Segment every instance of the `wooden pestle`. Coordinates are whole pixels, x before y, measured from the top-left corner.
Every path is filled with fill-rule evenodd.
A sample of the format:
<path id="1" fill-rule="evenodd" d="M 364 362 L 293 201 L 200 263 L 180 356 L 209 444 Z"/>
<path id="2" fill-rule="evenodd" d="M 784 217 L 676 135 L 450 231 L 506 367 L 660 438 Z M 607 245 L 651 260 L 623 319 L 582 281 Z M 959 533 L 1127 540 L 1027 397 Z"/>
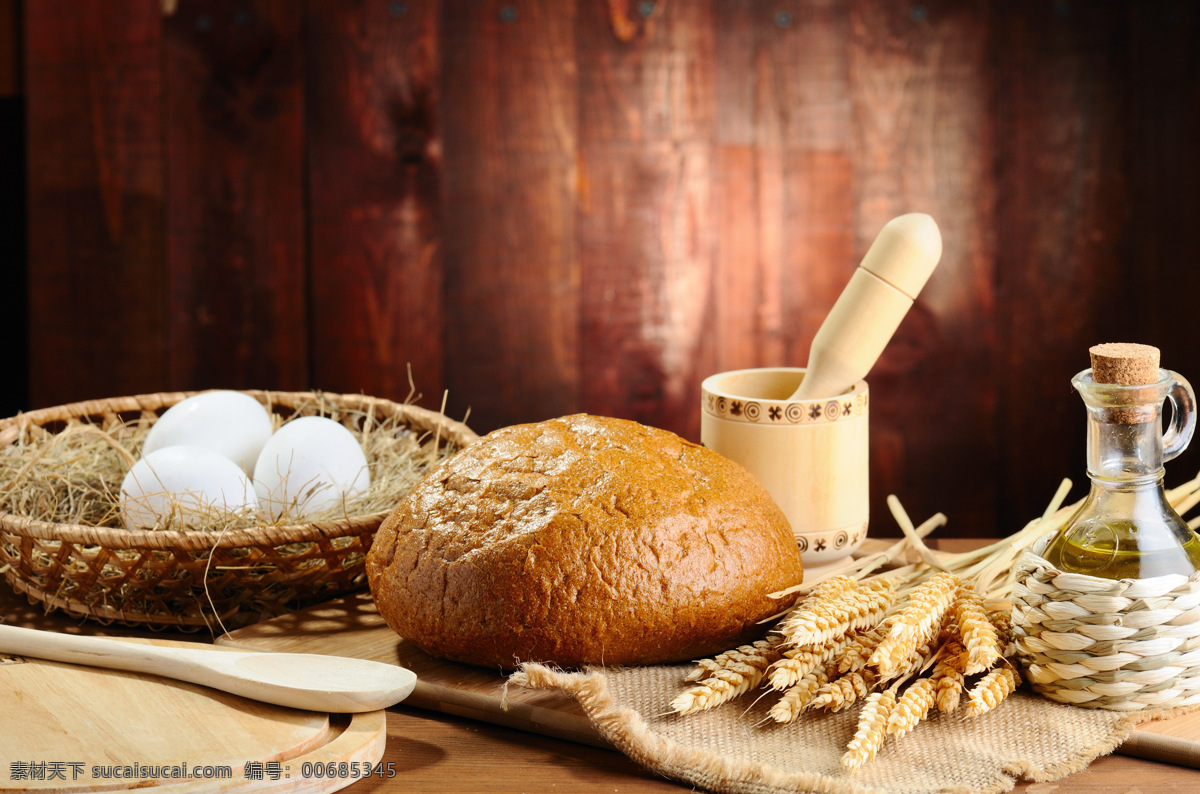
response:
<path id="1" fill-rule="evenodd" d="M 942 249 L 940 232 L 933 218 L 924 213 L 911 213 L 894 218 L 883 227 L 815 336 L 811 348 L 805 376 L 790 400 L 816 399 L 838 395 L 866 376 L 879 357 L 939 261 Z"/>

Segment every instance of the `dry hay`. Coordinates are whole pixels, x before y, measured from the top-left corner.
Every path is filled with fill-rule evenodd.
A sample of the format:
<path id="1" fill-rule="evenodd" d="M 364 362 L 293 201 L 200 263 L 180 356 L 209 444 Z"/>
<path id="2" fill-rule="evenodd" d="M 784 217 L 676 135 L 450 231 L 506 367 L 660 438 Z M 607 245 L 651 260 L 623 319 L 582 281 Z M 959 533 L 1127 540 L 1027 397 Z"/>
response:
<path id="1" fill-rule="evenodd" d="M 236 516 L 224 511 L 187 512 L 187 523 L 167 520 L 153 530 L 124 530 L 120 519 L 119 492 L 124 476 L 139 457 L 147 432 L 175 395 L 146 395 L 34 412 L 29 421 L 8 421 L 0 456 L 0 571 L 14 588 L 45 607 L 100 621 L 191 630 L 244 625 L 365 586 L 364 558 L 379 522 L 432 466 L 475 438 L 468 428 L 418 408 L 416 414 L 388 401 L 320 393 L 255 392 L 268 408 L 276 428 L 297 416 L 326 416 L 347 426 L 362 443 L 371 477 L 370 489 L 318 513 L 280 516 L 269 523 L 262 515 Z"/>
<path id="2" fill-rule="evenodd" d="M 141 454 L 141 447 L 156 416 L 150 412 L 140 416 L 98 424 L 74 418 L 56 432 L 28 423 L 14 442 L 0 450 L 0 512 L 57 524 L 120 528 L 119 495 L 122 480 Z M 311 404 L 291 409 L 268 406 L 276 430 L 287 421 L 302 415 L 325 416 L 340 422 L 354 433 L 362 445 L 370 474 L 370 489 L 317 512 L 300 515 L 288 511 L 271 521 L 261 513 L 238 516 L 222 510 L 207 511 L 197 516 L 193 510 L 185 522 L 180 520 L 183 510 L 165 518 L 155 529 L 219 531 L 331 521 L 390 511 L 434 463 L 458 450 L 436 433 L 412 430 L 401 416 L 377 417 L 370 411 L 346 409 L 313 392 Z"/>

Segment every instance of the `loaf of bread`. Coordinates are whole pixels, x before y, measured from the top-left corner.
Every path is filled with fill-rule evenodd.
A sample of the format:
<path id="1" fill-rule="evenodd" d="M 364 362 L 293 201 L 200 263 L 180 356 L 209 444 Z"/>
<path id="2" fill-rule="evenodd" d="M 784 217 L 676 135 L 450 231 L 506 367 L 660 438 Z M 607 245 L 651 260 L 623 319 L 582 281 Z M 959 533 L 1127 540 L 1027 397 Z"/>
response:
<path id="1" fill-rule="evenodd" d="M 689 660 L 720 652 L 765 633 L 760 621 L 789 607 L 792 599 L 770 599 L 767 594 L 798 584 L 802 578 L 800 554 L 786 519 L 760 484 L 741 466 L 666 431 L 623 420 L 579 415 L 496 430 L 435 467 L 382 523 L 366 561 L 370 587 L 379 611 L 395 631 L 433 656 L 506 670 L 529 660 L 566 666 L 647 664 Z"/>

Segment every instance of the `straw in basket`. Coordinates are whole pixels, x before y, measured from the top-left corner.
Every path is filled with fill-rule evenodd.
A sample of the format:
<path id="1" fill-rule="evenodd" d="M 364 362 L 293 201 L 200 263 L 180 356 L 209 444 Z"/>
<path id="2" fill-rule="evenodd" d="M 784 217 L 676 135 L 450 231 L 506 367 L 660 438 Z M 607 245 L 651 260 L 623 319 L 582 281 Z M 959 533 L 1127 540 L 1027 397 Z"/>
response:
<path id="1" fill-rule="evenodd" d="M 248 624 L 299 606 L 365 587 L 364 557 L 387 510 L 294 526 L 267 526 L 219 531 L 159 530 L 131 531 L 119 526 L 93 526 L 48 522 L 36 516 L 0 513 L 0 565 L 9 584 L 33 603 L 74 616 L 102 621 L 190 630 L 216 626 L 215 616 L 226 629 Z M 247 391 L 280 416 L 323 415 L 338 420 L 358 433 L 368 433 L 386 421 L 389 432 L 409 430 L 436 447 L 435 454 L 449 454 L 477 438 L 467 426 L 430 410 L 366 396 L 327 393 Z M 28 433 L 58 434 L 84 423 L 103 430 L 136 422 L 147 429 L 166 409 L 194 393 L 178 392 L 132 396 L 76 403 L 33 411 L 0 421 L 0 452 Z"/>

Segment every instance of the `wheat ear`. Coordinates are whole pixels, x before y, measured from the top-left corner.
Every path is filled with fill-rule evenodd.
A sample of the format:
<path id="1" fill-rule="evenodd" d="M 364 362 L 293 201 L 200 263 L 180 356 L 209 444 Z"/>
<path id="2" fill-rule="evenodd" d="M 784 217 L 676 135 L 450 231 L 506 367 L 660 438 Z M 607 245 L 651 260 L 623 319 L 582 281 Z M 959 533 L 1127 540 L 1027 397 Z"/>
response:
<path id="1" fill-rule="evenodd" d="M 804 598 L 797 604 L 793 611 L 805 609 L 836 598 L 847 591 L 857 589 L 859 585 L 858 581 L 846 575 L 841 575 L 830 578 L 818 585 Z"/>
<path id="2" fill-rule="evenodd" d="M 823 685 L 811 704 L 811 708 L 822 708 L 834 712 L 843 710 L 861 698 L 865 698 L 873 687 L 874 681 L 869 672 L 851 672 Z"/>
<path id="3" fill-rule="evenodd" d="M 988 612 L 988 617 L 997 631 L 997 640 L 1002 650 L 1002 655 L 1008 657 L 1016 654 L 1016 648 L 1014 644 L 1013 629 L 1011 619 L 1011 612 L 1004 610 Z"/>
<path id="4" fill-rule="evenodd" d="M 672 710 L 681 714 L 689 714 L 710 709 L 736 698 L 758 685 L 762 679 L 771 660 L 767 654 L 753 656 L 747 661 L 734 661 L 676 697 L 669 706 Z"/>
<path id="5" fill-rule="evenodd" d="M 779 628 L 788 643 L 797 646 L 822 646 L 832 639 L 843 635 L 850 631 L 873 627 L 882 617 L 894 597 L 889 583 L 875 581 L 843 592 L 834 598 L 817 603 L 802 610 L 792 611 Z"/>
<path id="6" fill-rule="evenodd" d="M 768 716 L 780 723 L 788 723 L 794 721 L 809 705 L 823 684 L 828 681 L 828 674 L 826 668 L 820 668 L 807 674 L 796 684 L 785 691 L 783 695 L 769 710 Z"/>
<path id="7" fill-rule="evenodd" d="M 944 645 L 930 677 L 936 684 L 936 704 L 939 711 L 946 713 L 954 711 L 958 706 L 965 682 L 965 677 L 963 671 L 965 651 L 957 641 L 951 641 Z"/>
<path id="8" fill-rule="evenodd" d="M 900 738 L 913 729 L 928 713 L 935 703 L 936 693 L 936 682 L 930 678 L 921 678 L 909 686 L 898 700 L 895 707 L 891 713 L 887 725 L 887 733 Z"/>
<path id="9" fill-rule="evenodd" d="M 717 672 L 736 663 L 756 665 L 760 660 L 765 660 L 768 664 L 778 659 L 781 652 L 780 645 L 783 639 L 775 634 L 765 639 L 724 652 L 710 659 L 697 660 L 695 668 L 686 676 L 685 681 L 697 681 L 710 677 Z"/>
<path id="10" fill-rule="evenodd" d="M 886 727 L 897 698 L 892 690 L 870 693 L 860 713 L 856 732 L 848 744 L 847 749 L 841 759 L 842 766 L 848 770 L 857 769 L 874 757 L 886 738 Z"/>
<path id="11" fill-rule="evenodd" d="M 962 643 L 969 655 L 963 672 L 967 675 L 972 675 L 988 669 L 1001 657 L 1003 648 L 999 641 L 997 631 L 984 608 L 982 596 L 966 586 L 959 590 L 959 596 L 952 606 L 952 611 Z"/>
<path id="12" fill-rule="evenodd" d="M 1020 682 L 1019 677 L 1013 668 L 1007 664 L 991 671 L 974 686 L 969 693 L 969 704 L 966 712 L 968 716 L 977 716 L 993 709 L 1017 688 Z"/>
<path id="13" fill-rule="evenodd" d="M 773 662 L 768 671 L 768 680 L 771 688 L 778 691 L 784 690 L 796 684 L 808 674 L 820 666 L 839 658 L 846 647 L 854 641 L 858 634 L 852 633 L 835 639 L 816 649 L 806 646 L 799 648 L 790 648 L 782 652 L 782 657 Z"/>
<path id="14" fill-rule="evenodd" d="M 956 574 L 942 572 L 936 575 L 913 590 L 884 638 L 872 653 L 868 663 L 877 669 L 882 679 L 891 678 L 901 671 L 919 647 L 935 638 L 951 602 L 958 590 L 960 583 Z"/>
<path id="15" fill-rule="evenodd" d="M 908 655 L 904 657 L 895 656 L 893 665 L 886 674 L 877 670 L 877 677 L 880 682 L 886 682 L 906 679 L 915 674 L 922 672 L 932 664 L 937 655 L 934 643 L 927 641 L 922 644 L 907 651 Z"/>
<path id="16" fill-rule="evenodd" d="M 842 673 L 855 672 L 865 668 L 872 653 L 886 635 L 891 624 L 894 620 L 894 616 L 886 618 L 872 629 L 854 633 L 852 641 L 847 644 L 838 662 L 838 671 Z"/>

